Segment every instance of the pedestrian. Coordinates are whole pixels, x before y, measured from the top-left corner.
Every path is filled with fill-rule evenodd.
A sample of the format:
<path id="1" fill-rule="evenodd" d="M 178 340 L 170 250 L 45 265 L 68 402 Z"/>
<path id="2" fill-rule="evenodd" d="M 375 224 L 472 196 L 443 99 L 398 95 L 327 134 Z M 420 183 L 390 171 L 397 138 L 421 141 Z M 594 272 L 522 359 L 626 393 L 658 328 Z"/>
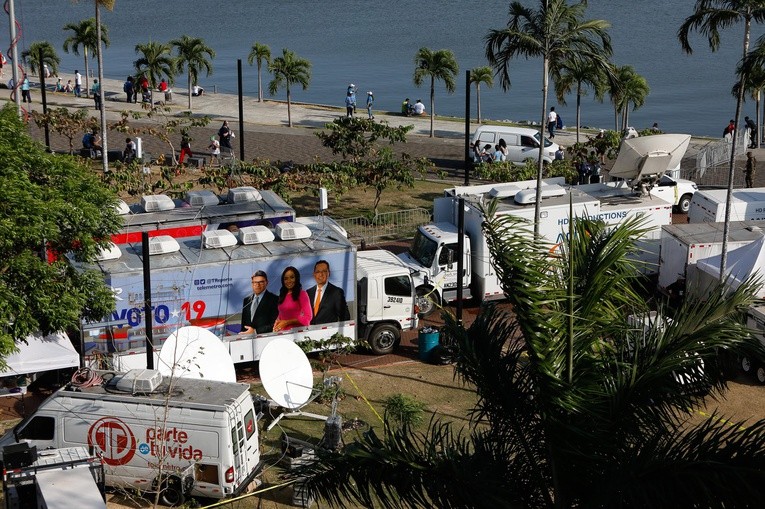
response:
<path id="1" fill-rule="evenodd" d="M 43 63 L 43 73 L 45 78 L 50 78 L 51 74 L 48 66 L 47 63 Z"/>
<path id="2" fill-rule="evenodd" d="M 181 146 L 181 150 L 179 160 L 179 164 L 182 165 L 186 156 L 193 157 L 193 154 L 190 145 L 190 138 L 186 132 L 182 133 Z"/>
<path id="3" fill-rule="evenodd" d="M 661 133 L 660 129 L 659 128 L 658 123 L 654 122 L 652 127 L 651 128 L 651 132 L 656 134 Z"/>
<path id="4" fill-rule="evenodd" d="M 126 95 L 126 102 L 130 103 L 133 99 L 134 93 L 134 81 L 132 76 L 128 76 L 126 80 L 123 85 L 123 90 Z"/>
<path id="5" fill-rule="evenodd" d="M 757 148 L 757 134 L 758 130 L 757 125 L 750 117 L 746 116 L 745 121 L 746 126 L 749 133 L 749 142 L 750 140 L 749 148 Z"/>
<path id="6" fill-rule="evenodd" d="M 232 133 L 228 125 L 228 121 L 223 121 L 222 125 L 218 132 L 218 137 L 220 141 L 221 148 L 226 150 L 229 156 L 233 151 L 231 141 Z"/>
<path id="7" fill-rule="evenodd" d="M 367 95 L 366 108 L 367 106 L 368 114 L 368 119 L 372 120 L 374 117 L 372 111 L 374 100 L 373 92 L 369 91 Z"/>
<path id="8" fill-rule="evenodd" d="M 356 86 L 352 83 L 350 83 L 347 90 L 348 94 L 350 94 L 353 108 L 353 112 L 355 115 L 356 111 Z"/>
<path id="9" fill-rule="evenodd" d="M 22 102 L 27 102 L 31 104 L 30 82 L 25 72 L 21 86 L 22 96 Z"/>
<path id="10" fill-rule="evenodd" d="M 136 144 L 129 136 L 126 140 L 126 144 L 125 148 L 123 152 L 123 161 L 126 163 L 131 163 L 136 156 Z"/>
<path id="11" fill-rule="evenodd" d="M 726 127 L 723 132 L 723 136 L 726 141 L 731 143 L 735 134 L 735 123 L 733 119 L 731 119 Z"/>
<path id="12" fill-rule="evenodd" d="M 554 158 L 556 160 L 564 160 L 565 156 L 564 147 L 560 146 L 558 146 L 558 148 L 555 153 Z"/>
<path id="13" fill-rule="evenodd" d="M 57 82 L 55 86 L 55 92 L 62 92 L 64 91 L 64 87 L 62 83 L 62 81 L 60 77 L 58 77 L 57 80 Z"/>
<path id="14" fill-rule="evenodd" d="M 102 105 L 101 101 L 100 86 L 98 79 L 94 79 L 91 88 L 90 92 L 93 96 L 95 108 L 97 110 L 101 110 Z"/>
<path id="15" fill-rule="evenodd" d="M 548 131 L 550 139 L 554 139 L 555 135 L 555 131 L 557 124 L 557 120 L 558 116 L 555 111 L 555 107 L 551 107 L 548 115 L 547 122 Z"/>
<path id="16" fill-rule="evenodd" d="M 75 80 L 74 93 L 76 97 L 81 97 L 82 89 L 82 76 L 77 69 L 76 71 L 75 69 L 75 74 L 74 76 Z"/>
<path id="17" fill-rule="evenodd" d="M 72 84 L 72 80 L 71 79 L 67 81 L 67 83 L 64 88 L 64 93 L 72 93 L 74 92 L 74 88 Z"/>
<path id="18" fill-rule="evenodd" d="M 353 117 L 354 107 L 352 95 L 349 91 L 347 94 L 345 100 L 346 112 L 346 116 L 347 118 L 351 118 Z"/>
<path id="19" fill-rule="evenodd" d="M 753 181 L 756 170 L 756 160 L 751 151 L 747 151 L 747 158 L 745 170 L 745 176 L 746 188 L 753 188 Z"/>
<path id="20" fill-rule="evenodd" d="M 420 99 L 417 99 L 414 105 L 413 110 L 413 114 L 419 116 L 424 115 L 426 114 L 424 105 L 421 101 Z"/>
<path id="21" fill-rule="evenodd" d="M 409 116 L 410 114 L 410 100 L 411 99 L 407 98 L 402 102 L 401 109 L 401 114 L 405 116 Z"/>
<path id="22" fill-rule="evenodd" d="M 214 160 L 216 165 L 220 165 L 220 144 L 214 135 L 212 136 L 210 145 L 208 145 L 208 149 L 211 151 L 211 166 Z"/>

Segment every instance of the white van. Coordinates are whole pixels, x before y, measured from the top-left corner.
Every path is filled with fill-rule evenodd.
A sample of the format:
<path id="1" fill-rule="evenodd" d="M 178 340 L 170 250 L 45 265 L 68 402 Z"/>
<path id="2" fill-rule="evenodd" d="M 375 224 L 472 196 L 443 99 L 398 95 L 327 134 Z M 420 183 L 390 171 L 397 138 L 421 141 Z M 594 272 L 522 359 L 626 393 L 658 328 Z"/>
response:
<path id="1" fill-rule="evenodd" d="M 499 143 L 500 139 L 504 139 L 508 149 L 507 161 L 523 165 L 528 158 L 538 162 L 540 133 L 537 129 L 529 128 L 489 125 L 482 125 L 477 128 L 471 140 L 471 148 L 477 139 L 482 147 L 487 144 L 491 145 L 492 149 Z M 558 145 L 545 137 L 544 142 L 543 161 L 549 163 L 554 160 Z"/>
<path id="2" fill-rule="evenodd" d="M 260 459 L 256 414 L 248 385 L 189 378 L 163 378 L 157 370 L 133 370 L 126 373 L 99 372 L 93 383 L 79 384 L 70 383 L 53 393 L 37 410 L 0 439 L 0 448 L 25 441 L 39 450 L 51 448 L 85 447 L 94 449 L 105 463 L 105 485 L 148 491 L 160 490 L 160 501 L 167 505 L 181 505 L 188 494 L 212 498 L 224 498 L 243 492 L 257 475 Z"/>

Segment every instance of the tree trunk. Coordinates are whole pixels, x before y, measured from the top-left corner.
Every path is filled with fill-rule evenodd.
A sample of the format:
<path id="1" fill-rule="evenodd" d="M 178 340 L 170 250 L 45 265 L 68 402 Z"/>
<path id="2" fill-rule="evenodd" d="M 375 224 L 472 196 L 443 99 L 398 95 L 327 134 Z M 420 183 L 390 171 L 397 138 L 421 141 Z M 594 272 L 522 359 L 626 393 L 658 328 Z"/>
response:
<path id="1" fill-rule="evenodd" d="M 99 4 L 97 0 L 95 3 L 97 31 L 97 56 L 99 83 L 100 107 L 100 119 L 102 142 L 102 160 L 104 173 L 109 172 L 108 161 L 108 151 L 106 115 L 105 111 L 106 105 L 104 98 L 105 96 L 105 90 L 103 76 L 103 60 L 101 39 L 102 35 Z"/>
<path id="2" fill-rule="evenodd" d="M 434 137 L 434 117 L 435 113 L 434 108 L 434 86 L 435 78 L 431 76 L 430 99 L 430 111 L 431 109 L 430 118 L 430 138 Z"/>
<path id="3" fill-rule="evenodd" d="M 542 108 L 542 117 L 540 137 L 540 144 L 538 158 L 537 179 L 537 184 L 535 197 L 534 228 L 535 236 L 539 236 L 540 226 L 541 193 L 542 177 L 544 168 L 543 155 L 544 150 L 545 130 L 547 115 L 547 99 L 549 79 L 549 60 L 546 55 L 543 59 L 543 68 L 542 91 L 543 95 Z"/>
<path id="4" fill-rule="evenodd" d="M 761 122 L 762 120 L 760 112 L 761 93 L 761 89 L 758 89 L 756 97 L 756 124 L 757 128 L 756 143 L 756 148 L 760 148 L 760 141 L 762 138 Z"/>
<path id="5" fill-rule="evenodd" d="M 618 131 L 619 114 L 619 110 L 618 106 L 614 105 L 614 122 L 615 120 L 614 126 L 614 130 L 617 131 Z"/>
<path id="6" fill-rule="evenodd" d="M 481 111 L 480 90 L 480 83 L 477 82 L 476 85 L 477 110 L 477 123 L 481 124 Z"/>
<path id="7" fill-rule="evenodd" d="M 191 112 L 192 109 L 192 79 L 190 67 L 187 71 L 188 85 L 188 107 Z"/>
<path id="8" fill-rule="evenodd" d="M 576 116 L 576 142 L 578 145 L 579 141 L 581 120 L 580 121 L 581 111 L 581 83 L 578 83 L 577 88 L 577 93 Z"/>
<path id="9" fill-rule="evenodd" d="M 84 78 L 83 83 L 84 81 L 84 90 L 81 90 L 81 94 L 84 92 L 85 97 L 89 97 L 89 84 L 88 77 L 89 73 L 88 52 L 87 48 L 84 48 L 84 63 L 85 67 Z"/>
<path id="10" fill-rule="evenodd" d="M 258 60 L 257 66 L 258 82 L 258 102 L 263 102 L 262 81 L 261 65 L 261 61 L 259 58 Z"/>
<path id="11" fill-rule="evenodd" d="M 723 241 L 721 249 L 720 272 L 720 281 L 725 281 L 725 272 L 727 260 L 728 240 L 730 225 L 731 204 L 735 164 L 735 158 L 741 107 L 744 97 L 744 84 L 747 78 L 746 73 L 742 72 L 740 79 L 741 87 L 740 85 L 736 103 L 735 118 L 734 116 L 736 129 L 733 134 L 729 164 L 729 171 L 726 198 L 726 205 L 723 235 Z M 751 18 L 747 17 L 745 24 L 745 29 L 742 60 L 745 59 L 748 52 L 751 26 Z"/>
<path id="12" fill-rule="evenodd" d="M 287 97 L 288 117 L 288 127 L 292 127 L 291 114 L 291 92 L 289 86 L 287 86 Z"/>

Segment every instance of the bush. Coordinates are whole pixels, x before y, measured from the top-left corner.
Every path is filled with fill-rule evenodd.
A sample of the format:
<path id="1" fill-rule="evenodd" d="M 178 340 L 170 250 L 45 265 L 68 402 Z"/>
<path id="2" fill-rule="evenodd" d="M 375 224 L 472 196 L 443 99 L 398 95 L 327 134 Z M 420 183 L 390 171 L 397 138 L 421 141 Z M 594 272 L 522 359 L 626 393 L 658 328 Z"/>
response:
<path id="1" fill-rule="evenodd" d="M 387 398 L 384 403 L 385 415 L 391 419 L 386 419 L 386 422 L 394 422 L 401 426 L 416 426 L 422 423 L 425 404 L 416 400 L 413 398 L 403 394 L 396 394 Z"/>

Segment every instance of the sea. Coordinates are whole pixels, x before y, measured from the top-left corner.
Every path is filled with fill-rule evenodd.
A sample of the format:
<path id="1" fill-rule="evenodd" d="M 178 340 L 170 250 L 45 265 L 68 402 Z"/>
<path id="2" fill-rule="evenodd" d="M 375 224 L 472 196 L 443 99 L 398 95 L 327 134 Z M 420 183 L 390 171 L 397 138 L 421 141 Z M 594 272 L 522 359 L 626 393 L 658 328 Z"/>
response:
<path id="1" fill-rule="evenodd" d="M 167 42 L 184 34 L 202 38 L 216 53 L 211 76 L 201 76 L 200 83 L 208 92 L 237 93 L 237 60 L 242 60 L 244 94 L 257 96 L 257 69 L 246 62 L 253 43 L 268 44 L 274 57 L 287 48 L 312 64 L 310 86 L 292 90 L 293 101 L 343 106 L 347 85 L 356 84 L 360 101 L 372 90 L 376 109 L 398 111 L 404 98 L 421 99 L 429 109 L 429 82 L 418 88 L 413 84 L 414 56 L 420 47 L 452 50 L 460 66 L 455 93 L 449 94 L 442 82 L 435 82 L 435 113 L 465 118 L 465 71 L 486 64 L 485 39 L 490 29 L 500 29 L 507 24 L 509 0 L 459 1 L 455 0 L 381 1 L 365 0 L 324 1 L 310 0 L 231 0 L 216 2 L 197 0 L 116 0 L 113 11 L 102 10 L 102 21 L 108 29 L 109 45 L 104 51 L 104 76 L 121 80 L 133 71 L 133 63 L 138 57 L 134 46 L 151 41 Z M 641 130 L 656 122 L 663 131 L 719 137 L 736 110 L 732 90 L 735 66 L 741 57 L 744 25 L 735 25 L 722 32 L 720 50 L 711 53 L 705 38 L 692 37 L 693 54 L 684 54 L 676 36 L 682 21 L 693 12 L 695 0 L 606 0 L 589 0 L 585 18 L 609 21 L 615 65 L 630 65 L 649 82 L 650 93 L 641 107 L 629 113 L 629 124 Z M 83 58 L 63 51 L 63 41 L 71 34 L 63 26 L 95 15 L 92 0 L 13 0 L 20 31 L 19 49 L 23 50 L 36 41 L 49 41 L 59 52 L 62 73 L 84 72 Z M 511 88 L 503 90 L 497 79 L 493 87 L 481 86 L 481 117 L 495 120 L 538 121 L 542 115 L 542 59 L 519 59 L 510 63 Z M 610 102 L 598 103 L 590 91 L 582 98 L 581 125 L 614 129 L 615 117 Z M 569 126 L 575 122 L 575 96 L 567 96 L 562 104 L 551 90 L 549 100 Z M 748 97 L 742 115 L 756 116 L 754 99 Z M 471 88 L 471 118 L 476 116 L 475 86 Z M 752 42 L 763 33 L 762 27 L 754 26 Z M 520 0 L 524 4 L 537 9 L 540 1 Z M 186 88 L 185 75 L 176 78 L 177 86 Z M 287 99 L 283 87 L 273 98 Z M 271 77 L 265 71 L 263 79 L 265 89 Z"/>

